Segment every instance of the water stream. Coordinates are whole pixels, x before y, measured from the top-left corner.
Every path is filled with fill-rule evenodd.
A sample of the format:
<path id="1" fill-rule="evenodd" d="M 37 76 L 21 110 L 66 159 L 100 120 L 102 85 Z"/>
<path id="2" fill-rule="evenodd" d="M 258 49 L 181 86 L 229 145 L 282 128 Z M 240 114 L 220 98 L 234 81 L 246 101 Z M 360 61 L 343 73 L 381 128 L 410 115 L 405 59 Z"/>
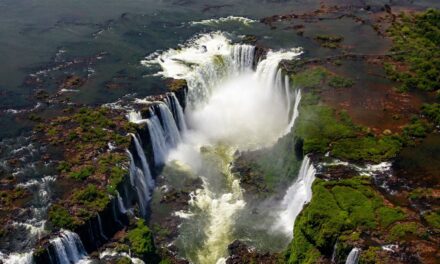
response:
<path id="1" fill-rule="evenodd" d="M 224 33 L 217 32 L 197 36 L 177 50 L 173 49 L 147 57 L 143 64 L 147 66 L 159 64 L 163 70 L 158 75 L 186 80 L 188 85 L 188 104 L 184 116 L 189 125 L 176 149 L 172 147 L 165 159 L 169 162 L 178 161 L 187 165 L 203 182 L 202 187 L 191 194 L 190 211 L 177 214 L 184 217 L 177 243 L 182 256 L 195 263 L 224 263 L 227 252 L 227 247 L 236 237 L 235 229 L 238 213 L 246 207 L 240 182 L 231 171 L 231 166 L 236 150 L 250 150 L 270 146 L 291 130 L 298 115 L 298 107 L 301 97 L 300 90 L 291 91 L 289 80 L 278 66 L 282 59 L 293 59 L 301 53 L 299 49 L 268 51 L 266 57 L 258 63 L 255 70 L 253 68 L 255 47 L 249 45 L 233 44 Z M 310 199 L 310 186 L 314 176 L 314 169 L 307 158 L 303 166 L 301 175 L 290 191 L 290 196 L 283 201 L 283 207 L 287 216 L 280 216 L 282 222 L 293 226 L 293 221 L 305 202 Z M 296 210 L 288 203 L 293 201 Z"/>

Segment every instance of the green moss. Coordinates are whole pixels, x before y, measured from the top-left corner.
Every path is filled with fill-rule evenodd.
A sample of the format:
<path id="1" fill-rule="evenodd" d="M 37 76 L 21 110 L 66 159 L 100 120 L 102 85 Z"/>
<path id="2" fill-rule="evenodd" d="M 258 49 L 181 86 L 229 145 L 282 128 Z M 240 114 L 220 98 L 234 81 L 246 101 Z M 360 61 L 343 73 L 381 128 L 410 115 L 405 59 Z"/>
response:
<path id="1" fill-rule="evenodd" d="M 334 244 L 339 241 L 340 254 L 346 256 L 350 247 L 346 245 L 355 243 L 360 237 L 361 232 L 376 230 L 378 223 L 387 224 L 403 217 L 399 212 L 396 213 L 393 208 L 384 209 L 383 199 L 375 192 L 368 179 L 364 177 L 356 177 L 356 178 L 334 181 L 315 180 L 312 188 L 313 194 L 312 200 L 303 210 L 296 220 L 294 228 L 294 237 L 286 253 L 286 263 L 315 263 L 320 256 L 324 254 L 330 254 L 333 250 Z"/>
<path id="2" fill-rule="evenodd" d="M 435 126 L 440 126 L 440 104 L 438 103 L 434 103 L 432 104 L 424 104 L 422 107 L 422 114 L 426 116 L 430 121 L 434 123 Z"/>
<path id="3" fill-rule="evenodd" d="M 49 221 L 54 227 L 58 228 L 73 229 L 75 225 L 75 221 L 73 217 L 70 214 L 68 210 L 60 205 L 55 204 L 50 207 L 50 208 L 48 212 L 48 217 Z"/>
<path id="4" fill-rule="evenodd" d="M 402 90 L 416 89 L 425 90 L 438 90 L 440 87 L 440 49 L 438 49 L 440 42 L 440 10 L 428 9 L 426 12 L 415 15 L 401 15 L 388 30 L 393 40 L 393 44 L 392 51 L 398 53 L 392 57 L 395 62 L 406 65 L 405 71 L 390 64 L 386 65 L 385 69 L 388 75 L 392 79 L 402 82 Z"/>
<path id="5" fill-rule="evenodd" d="M 389 240 L 392 241 L 396 241 L 403 238 L 404 237 L 409 234 L 416 234 L 417 232 L 417 224 L 413 222 L 409 222 L 411 223 L 403 223 L 395 224 L 391 229 L 389 235 Z"/>
<path id="6" fill-rule="evenodd" d="M 359 260 L 359 264 L 377 264 L 384 263 L 381 258 L 378 254 L 381 250 L 381 248 L 379 247 L 370 247 L 366 250 L 362 251 Z"/>
<path id="7" fill-rule="evenodd" d="M 331 108 L 321 105 L 307 105 L 303 103 L 300 110 L 301 114 L 299 116 L 295 128 L 294 134 L 304 140 L 303 148 L 305 153 L 316 152 L 324 153 L 329 150 L 330 143 L 341 138 L 354 137 L 358 130 L 350 121 L 343 118 L 340 121 L 336 112 Z"/>
<path id="8" fill-rule="evenodd" d="M 366 137 L 348 138 L 339 140 L 335 142 L 332 148 L 332 155 L 339 158 L 351 160 L 362 160 L 376 162 L 376 163 L 387 159 L 390 159 L 396 156 L 402 147 L 402 143 L 400 138 L 393 136 L 384 136 L 377 138 L 373 136 L 368 136 Z"/>
<path id="9" fill-rule="evenodd" d="M 429 225 L 436 229 L 439 229 L 440 231 L 440 214 L 437 210 L 436 212 L 429 212 L 423 215 L 423 217 L 427 222 Z"/>
<path id="10" fill-rule="evenodd" d="M 313 67 L 315 68 L 310 68 L 303 71 L 299 73 L 292 75 L 292 82 L 295 87 L 306 88 L 311 88 L 316 87 L 323 82 L 323 81 L 328 75 L 329 74 L 327 70 L 323 67 Z"/>
<path id="11" fill-rule="evenodd" d="M 354 85 L 354 81 L 348 78 L 347 78 L 340 76 L 335 76 L 331 78 L 328 83 L 329 86 L 335 88 L 346 88 L 350 87 Z"/>
<path id="12" fill-rule="evenodd" d="M 395 222 L 398 221 L 405 219 L 405 215 L 403 211 L 399 209 L 391 208 L 383 206 L 383 207 L 378 208 L 376 211 L 377 216 L 379 220 L 380 225 L 384 228 L 386 228 Z"/>
<path id="13" fill-rule="evenodd" d="M 90 165 L 85 165 L 87 166 L 80 167 L 79 169 L 72 171 L 69 173 L 69 177 L 74 179 L 77 180 L 84 180 L 94 173 L 94 167 Z"/>
<path id="14" fill-rule="evenodd" d="M 418 118 L 413 118 L 409 124 L 405 126 L 403 131 L 405 136 L 408 137 L 413 137 L 420 138 L 425 137 L 427 133 L 431 131 L 431 128 L 429 124 L 425 121 Z"/>
<path id="15" fill-rule="evenodd" d="M 74 192 L 71 198 L 73 202 L 81 206 L 85 211 L 90 212 L 96 212 L 100 211 L 106 207 L 110 200 L 109 196 L 103 191 L 99 189 L 93 184 L 88 184 L 84 189 L 78 190 Z"/>
<path id="16" fill-rule="evenodd" d="M 149 256 L 155 253 L 155 248 L 152 234 L 149 228 L 145 224 L 144 220 L 138 220 L 136 227 L 128 232 L 127 238 L 131 246 L 132 251 L 139 256 Z"/>

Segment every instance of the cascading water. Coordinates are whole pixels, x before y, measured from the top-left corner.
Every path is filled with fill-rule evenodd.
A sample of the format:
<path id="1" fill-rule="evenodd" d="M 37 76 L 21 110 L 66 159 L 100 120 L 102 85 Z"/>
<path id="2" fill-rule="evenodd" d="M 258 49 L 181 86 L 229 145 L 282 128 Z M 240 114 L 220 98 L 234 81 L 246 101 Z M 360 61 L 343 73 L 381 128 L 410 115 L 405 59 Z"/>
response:
<path id="1" fill-rule="evenodd" d="M 117 193 L 117 199 L 119 212 L 123 214 L 126 214 L 128 211 L 125 206 L 124 203 L 124 202 L 122 198 L 119 193 L 118 191 Z"/>
<path id="2" fill-rule="evenodd" d="M 187 131 L 187 127 L 182 107 L 179 102 L 174 93 L 168 93 L 167 95 L 166 102 L 168 106 L 172 111 L 181 135 Z"/>
<path id="3" fill-rule="evenodd" d="M 356 264 L 358 263 L 361 250 L 358 248 L 353 248 L 350 252 L 348 256 L 347 257 L 345 264 Z"/>
<path id="4" fill-rule="evenodd" d="M 254 149 L 272 145 L 286 130 L 290 131 L 298 114 L 298 107 L 301 96 L 299 90 L 295 94 L 295 106 L 291 109 L 291 88 L 288 80 L 278 66 L 281 60 L 294 58 L 301 53 L 298 49 L 283 51 L 269 51 L 265 59 L 258 63 L 255 71 L 253 71 L 255 47 L 248 45 L 233 45 L 225 34 L 216 32 L 198 36 L 176 51 L 174 49 L 150 56 L 143 63 L 144 65 L 159 64 L 163 70 L 158 74 L 165 77 L 186 80 L 188 88 L 185 116 L 190 129 L 179 146 L 170 152 L 167 160 L 177 160 L 188 165 L 203 180 L 203 187 L 191 195 L 190 212 L 178 215 L 185 215 L 184 222 L 180 229 L 179 246 L 185 257 L 194 263 L 222 263 L 227 252 L 227 246 L 234 240 L 234 229 L 237 213 L 245 208 L 246 204 L 243 199 L 239 180 L 231 173 L 230 163 L 236 150 Z"/>
<path id="5" fill-rule="evenodd" d="M 150 141 L 152 145 L 155 165 L 156 167 L 164 164 L 167 156 L 168 150 L 166 143 L 164 132 L 157 115 L 151 115 L 153 116 L 148 119 L 147 120 L 147 124 L 150 136 Z"/>
<path id="6" fill-rule="evenodd" d="M 143 174 L 142 170 L 139 169 L 135 164 L 134 158 L 130 151 L 127 150 L 127 153 L 130 159 L 130 167 L 129 172 L 131 185 L 135 188 L 137 193 L 141 215 L 146 217 L 146 211 L 151 195 L 150 196 L 150 191 L 146 182 L 145 177 Z"/>
<path id="7" fill-rule="evenodd" d="M 275 225 L 276 230 L 280 229 L 291 237 L 293 234 L 293 226 L 296 218 L 301 211 L 304 205 L 309 202 L 312 196 L 312 192 L 311 187 L 315 178 L 316 170 L 308 156 L 305 156 L 302 162 L 298 177 L 295 181 L 292 186 L 289 187 L 281 203 L 281 209 L 278 214 L 278 220 Z"/>
<path id="8" fill-rule="evenodd" d="M 67 230 L 61 230 L 60 236 L 51 240 L 50 243 L 54 248 L 57 261 L 57 263 L 76 263 L 82 260 L 86 260 L 87 254 L 78 235 L 74 233 Z"/>
<path id="9" fill-rule="evenodd" d="M 154 181 L 151 174 L 150 169 L 148 164 L 147 159 L 141 145 L 140 141 L 137 136 L 138 135 L 131 134 L 132 137 L 135 144 L 135 146 L 137 154 L 141 161 L 142 168 L 143 174 L 145 178 L 146 183 L 150 190 L 154 188 Z"/>
<path id="10" fill-rule="evenodd" d="M 102 223 L 101 218 L 99 214 L 97 214 L 98 223 L 99 227 L 100 236 L 105 240 L 107 241 L 108 239 L 106 235 L 105 235 L 102 227 Z"/>
<path id="11" fill-rule="evenodd" d="M 7 264 L 32 264 L 33 262 L 33 252 L 19 253 L 13 253 L 9 255 L 2 254 L 0 251 L 0 263 Z"/>
<path id="12" fill-rule="evenodd" d="M 165 142 L 167 143 L 168 149 L 171 149 L 177 147 L 177 144 L 180 143 L 181 139 L 179 131 L 176 125 L 176 121 L 174 119 L 172 114 L 166 104 L 162 103 L 161 102 L 158 106 L 160 111 L 163 125 L 163 129 L 165 138 Z"/>

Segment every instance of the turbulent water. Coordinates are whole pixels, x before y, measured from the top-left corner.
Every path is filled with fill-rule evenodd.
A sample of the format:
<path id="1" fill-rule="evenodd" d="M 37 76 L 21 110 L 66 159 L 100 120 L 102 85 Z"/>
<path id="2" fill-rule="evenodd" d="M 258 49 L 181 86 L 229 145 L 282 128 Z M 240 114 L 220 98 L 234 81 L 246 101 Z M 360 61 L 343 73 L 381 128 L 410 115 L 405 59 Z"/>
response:
<path id="1" fill-rule="evenodd" d="M 186 80 L 188 85 L 187 104 L 185 115 L 189 128 L 183 135 L 181 143 L 166 156 L 168 162 L 176 160 L 187 165 L 202 179 L 203 185 L 191 195 L 189 212 L 181 212 L 177 214 L 184 217 L 177 243 L 181 251 L 182 256 L 196 263 L 224 263 L 227 252 L 227 247 L 236 237 L 234 230 L 238 213 L 246 207 L 239 181 L 230 168 L 235 151 L 257 149 L 271 145 L 291 130 L 298 115 L 298 107 L 301 96 L 300 90 L 294 90 L 278 65 L 282 59 L 294 59 L 302 52 L 298 49 L 269 51 L 253 70 L 255 47 L 250 45 L 233 44 L 226 34 L 217 32 L 197 36 L 179 48 L 153 54 L 141 63 L 147 66 L 159 64 L 162 70 L 157 74 L 166 77 Z M 280 218 L 282 222 L 293 221 L 303 204 L 311 198 L 308 188 L 313 180 L 313 169 L 307 159 L 297 182 L 294 192 L 298 189 L 297 198 L 291 198 L 292 194 L 283 203 L 283 208 L 289 212 L 291 208 L 290 202 L 298 202 L 297 209 Z"/>

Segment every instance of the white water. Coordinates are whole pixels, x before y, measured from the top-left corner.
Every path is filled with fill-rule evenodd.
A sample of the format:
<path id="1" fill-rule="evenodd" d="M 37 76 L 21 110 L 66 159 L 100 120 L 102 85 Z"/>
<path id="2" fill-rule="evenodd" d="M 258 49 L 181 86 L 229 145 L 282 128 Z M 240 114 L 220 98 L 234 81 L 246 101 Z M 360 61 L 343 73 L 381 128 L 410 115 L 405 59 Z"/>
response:
<path id="1" fill-rule="evenodd" d="M 151 197 L 149 188 L 148 188 L 143 171 L 136 167 L 135 162 L 133 156 L 130 151 L 127 150 L 127 153 L 130 159 L 130 170 L 129 168 L 130 179 L 131 185 L 136 189 L 139 202 L 140 212 L 142 216 L 145 216 L 148 203 Z"/>
<path id="2" fill-rule="evenodd" d="M 159 120 L 159 118 L 155 115 L 152 116 L 152 117 L 147 120 L 147 124 L 149 131 L 150 137 L 150 141 L 152 145 L 154 158 L 155 166 L 160 166 L 164 164 L 168 153 L 168 149 L 165 138 L 164 132 Z"/>
<path id="3" fill-rule="evenodd" d="M 250 25 L 250 24 L 258 22 L 258 21 L 244 17 L 230 16 L 226 17 L 223 17 L 215 19 L 209 19 L 198 21 L 194 21 L 189 23 L 192 25 L 207 25 L 212 26 L 219 25 L 223 23 L 229 23 L 234 22 L 241 23 L 245 25 Z"/>
<path id="4" fill-rule="evenodd" d="M 276 230 L 281 230 L 290 236 L 293 236 L 293 228 L 295 220 L 298 215 L 301 211 L 304 205 L 310 201 L 312 197 L 312 191 L 311 187 L 315 178 L 316 170 L 313 165 L 308 156 L 305 156 L 302 162 L 300 170 L 297 178 L 293 184 L 287 191 L 283 199 L 278 213 L 278 217 L 277 221 L 274 226 Z"/>
<path id="5" fill-rule="evenodd" d="M 137 154 L 141 161 L 142 168 L 143 174 L 145 178 L 146 183 L 150 190 L 154 188 L 154 181 L 151 174 L 148 162 L 142 147 L 138 138 L 137 135 L 131 134 L 132 137 L 135 144 Z"/>
<path id="6" fill-rule="evenodd" d="M 106 235 L 105 235 L 103 231 L 101 218 L 98 212 L 97 216 L 99 228 L 100 235 L 103 239 L 107 241 L 108 239 Z"/>
<path id="7" fill-rule="evenodd" d="M 347 257 L 345 264 L 357 264 L 358 262 L 361 250 L 358 248 L 353 248 L 350 252 L 348 256 Z"/>
<path id="8" fill-rule="evenodd" d="M 0 262 L 4 264 L 32 264 L 33 262 L 33 252 L 31 251 L 32 252 L 18 253 L 11 253 L 10 255 L 6 255 L 0 252 Z"/>
<path id="9" fill-rule="evenodd" d="M 169 108 L 170 109 L 171 109 L 176 120 L 176 122 L 181 134 L 185 133 L 187 131 L 187 127 L 184 114 L 182 107 L 179 102 L 174 93 L 171 93 L 167 94 L 166 102 Z"/>
<path id="10" fill-rule="evenodd" d="M 61 230 L 60 236 L 51 240 L 50 242 L 53 246 L 55 250 L 56 256 L 58 263 L 76 263 L 80 261 L 83 263 L 87 263 L 87 254 L 78 235 L 77 234 L 67 230 Z"/>
<path id="11" fill-rule="evenodd" d="M 254 47 L 247 45 L 233 45 L 226 35 L 218 32 L 198 36 L 179 48 L 166 51 L 160 54 L 156 53 L 150 56 L 142 63 L 147 66 L 158 63 L 163 69 L 158 75 L 178 79 L 185 79 L 188 85 L 187 104 L 185 115 L 189 128 L 181 144 L 169 153 L 167 161 L 176 160 L 189 166 L 203 180 L 203 187 L 191 195 L 190 212 L 179 212 L 184 216 L 180 239 L 191 261 L 197 263 L 222 263 L 227 252 L 227 246 L 234 240 L 234 229 L 237 213 L 245 207 L 239 180 L 231 173 L 230 166 L 235 151 L 259 148 L 273 144 L 281 136 L 291 129 L 298 114 L 298 106 L 301 96 L 300 92 L 295 92 L 295 105 L 291 108 L 291 86 L 279 68 L 280 60 L 296 58 L 301 52 L 297 49 L 281 51 L 270 51 L 264 60 L 259 62 L 255 71 L 252 68 L 254 56 Z M 192 228 L 202 233 L 201 238 L 192 232 Z M 200 247 L 192 248 L 190 246 L 201 243 Z"/>
<path id="12" fill-rule="evenodd" d="M 180 143 L 181 139 L 180 134 L 173 116 L 169 109 L 167 105 L 161 102 L 158 106 L 161 114 L 161 118 L 163 123 L 163 128 L 165 139 L 166 144 L 167 142 L 168 149 L 171 149 L 177 147 L 177 144 Z"/>
<path id="13" fill-rule="evenodd" d="M 117 196 L 118 208 L 120 212 L 120 213 L 125 214 L 126 214 L 128 210 L 126 208 L 124 204 L 124 202 L 122 198 L 119 193 L 120 192 L 117 192 Z"/>

